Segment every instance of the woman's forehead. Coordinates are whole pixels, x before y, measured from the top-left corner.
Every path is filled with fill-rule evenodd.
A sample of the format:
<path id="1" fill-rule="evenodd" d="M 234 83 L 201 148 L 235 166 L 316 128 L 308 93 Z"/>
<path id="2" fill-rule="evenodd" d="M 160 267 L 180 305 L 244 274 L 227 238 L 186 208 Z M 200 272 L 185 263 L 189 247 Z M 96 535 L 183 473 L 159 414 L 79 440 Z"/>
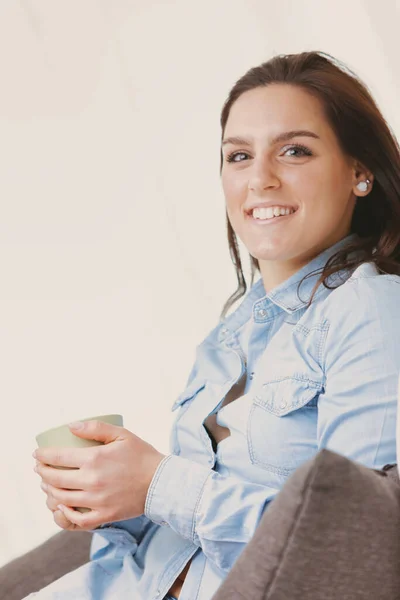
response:
<path id="1" fill-rule="evenodd" d="M 271 139 L 285 131 L 296 130 L 310 130 L 319 136 L 319 130 L 325 126 L 329 127 L 320 101 L 316 98 L 301 89 L 297 89 L 293 86 L 285 85 L 278 86 L 274 84 L 265 88 L 257 88 L 244 93 L 235 101 L 230 110 L 225 129 L 224 137 L 241 136 L 255 139 L 260 137 L 261 131 L 264 139 L 266 135 Z"/>

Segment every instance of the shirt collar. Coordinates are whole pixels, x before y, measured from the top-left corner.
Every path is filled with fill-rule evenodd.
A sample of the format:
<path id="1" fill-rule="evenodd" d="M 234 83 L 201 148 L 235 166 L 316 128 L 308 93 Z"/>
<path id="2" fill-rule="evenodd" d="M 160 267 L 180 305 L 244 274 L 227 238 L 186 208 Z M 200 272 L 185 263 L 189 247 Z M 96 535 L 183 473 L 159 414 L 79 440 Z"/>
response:
<path id="1" fill-rule="evenodd" d="M 270 292 L 266 294 L 262 279 L 258 280 L 254 287 L 259 286 L 259 292 L 264 291 L 264 296 L 253 303 L 253 317 L 256 322 L 264 321 L 266 316 L 267 308 L 270 303 L 290 314 L 306 306 L 310 299 L 312 291 L 327 261 L 339 250 L 349 243 L 353 242 L 358 237 L 357 234 L 350 234 L 318 255 L 298 271 Z M 334 286 L 335 282 L 339 280 L 343 283 L 351 275 L 345 268 L 331 275 L 328 279 L 328 284 Z M 317 289 L 315 297 L 322 293 L 326 288 L 321 284 Z M 302 281 L 306 276 L 308 277 Z"/>
<path id="2" fill-rule="evenodd" d="M 228 339 L 233 331 L 236 331 L 249 320 L 250 313 L 255 323 L 263 323 L 275 317 L 275 315 L 283 310 L 290 314 L 304 307 L 309 301 L 312 290 L 328 259 L 346 244 L 358 238 L 357 234 L 350 234 L 332 246 L 321 253 L 306 265 L 266 295 L 262 277 L 254 283 L 240 305 L 233 313 L 223 319 L 219 324 L 210 334 L 210 342 L 216 336 L 219 342 Z M 350 274 L 344 269 L 334 274 L 328 278 L 329 285 L 339 278 L 343 284 Z M 317 297 L 327 289 L 321 284 L 317 289 L 314 297 Z M 310 274 L 309 278 L 305 279 L 298 290 L 299 284 L 304 277 Z M 311 275 L 316 269 L 320 272 Z"/>

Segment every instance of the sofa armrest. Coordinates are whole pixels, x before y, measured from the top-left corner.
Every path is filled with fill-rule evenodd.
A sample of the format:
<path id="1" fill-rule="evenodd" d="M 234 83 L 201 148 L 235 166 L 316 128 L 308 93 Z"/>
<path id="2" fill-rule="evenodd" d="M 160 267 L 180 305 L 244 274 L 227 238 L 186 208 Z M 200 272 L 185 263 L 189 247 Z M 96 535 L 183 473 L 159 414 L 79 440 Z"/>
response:
<path id="1" fill-rule="evenodd" d="M 0 568 L 0 598 L 6 600 L 21 600 L 33 591 L 41 589 L 65 574 L 74 570 L 89 561 L 89 555 L 92 533 L 81 531 L 69 531 L 65 530 L 58 533 L 47 540 L 42 544 L 20 557 Z"/>
<path id="2" fill-rule="evenodd" d="M 400 487 L 397 467 L 389 465 L 380 471 L 373 470 L 327 450 L 321 450 L 315 458 L 297 469 L 265 512 L 255 533 L 212 600 L 376 600 L 397 600 L 400 596 Z"/>

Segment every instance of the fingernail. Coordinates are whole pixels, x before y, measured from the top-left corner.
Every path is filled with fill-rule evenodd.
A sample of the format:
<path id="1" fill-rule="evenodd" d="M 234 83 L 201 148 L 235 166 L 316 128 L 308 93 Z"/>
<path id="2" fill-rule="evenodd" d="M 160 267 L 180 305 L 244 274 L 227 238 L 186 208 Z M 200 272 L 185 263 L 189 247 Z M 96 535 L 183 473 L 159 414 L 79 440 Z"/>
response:
<path id="1" fill-rule="evenodd" d="M 75 422 L 69 423 L 69 426 L 74 429 L 82 429 L 84 425 L 81 421 L 79 421 Z"/>
<path id="2" fill-rule="evenodd" d="M 42 482 L 41 483 L 41 487 L 43 491 L 46 491 L 48 487 L 46 483 Z"/>
<path id="3" fill-rule="evenodd" d="M 36 449 L 32 454 L 33 457 L 36 458 Z"/>

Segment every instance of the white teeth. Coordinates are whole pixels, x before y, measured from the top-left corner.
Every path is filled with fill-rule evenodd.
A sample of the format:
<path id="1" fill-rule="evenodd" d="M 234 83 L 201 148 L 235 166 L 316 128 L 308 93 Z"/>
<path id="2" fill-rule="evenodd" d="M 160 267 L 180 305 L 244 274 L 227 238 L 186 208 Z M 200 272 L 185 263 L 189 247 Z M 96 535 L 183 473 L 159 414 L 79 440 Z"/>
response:
<path id="1" fill-rule="evenodd" d="M 287 207 L 287 208 L 277 206 L 275 207 L 261 208 L 257 208 L 253 209 L 253 218 L 260 219 L 271 219 L 280 216 L 284 216 L 296 212 L 292 209 Z"/>

